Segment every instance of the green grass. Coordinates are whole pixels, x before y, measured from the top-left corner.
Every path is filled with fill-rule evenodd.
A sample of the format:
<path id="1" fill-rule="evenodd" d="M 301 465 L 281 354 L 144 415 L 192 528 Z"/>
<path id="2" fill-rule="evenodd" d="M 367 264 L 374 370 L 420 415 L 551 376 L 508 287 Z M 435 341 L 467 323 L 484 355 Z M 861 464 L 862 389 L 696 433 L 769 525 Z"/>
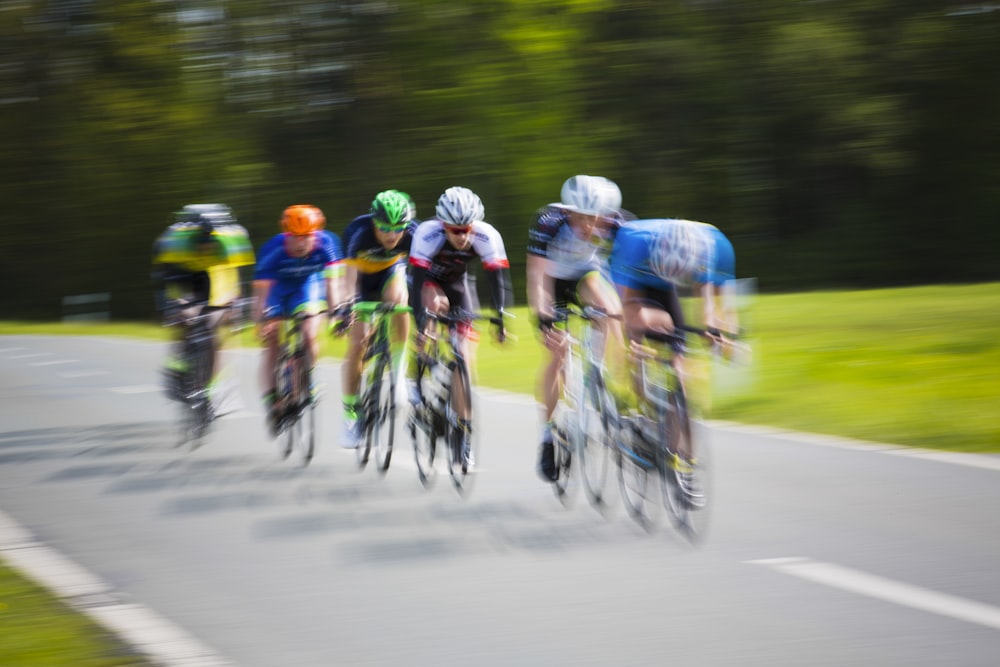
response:
<path id="1" fill-rule="evenodd" d="M 753 310 L 754 344 L 754 384 L 744 392 L 718 400 L 711 411 L 715 417 L 913 446 L 964 451 L 1000 452 L 1000 383 L 996 378 L 1000 360 L 1000 283 L 785 295 L 759 297 Z"/>
<path id="2" fill-rule="evenodd" d="M 75 612 L 37 586 L 20 576 L 0 562 L 0 653 L 0 664 L 21 667 L 137 667 L 150 665 L 129 649 L 84 616 Z"/>
<path id="3" fill-rule="evenodd" d="M 691 363 L 694 373 L 712 374 L 712 383 L 694 383 L 696 403 L 707 417 L 899 444 L 950 450 L 1000 452 L 1000 382 L 996 377 L 1000 360 L 1000 283 L 758 296 L 743 317 L 752 332 L 753 364 L 744 367 Z M 531 395 L 543 354 L 524 308 L 509 325 L 518 341 L 500 347 L 491 341 L 481 344 L 477 353 L 480 384 Z M 0 333 L 111 334 L 165 340 L 165 331 L 152 324 L 35 324 L 0 322 Z M 344 341 L 324 340 L 324 354 L 342 356 Z M 249 330 L 240 336 L 242 345 L 256 345 Z"/>

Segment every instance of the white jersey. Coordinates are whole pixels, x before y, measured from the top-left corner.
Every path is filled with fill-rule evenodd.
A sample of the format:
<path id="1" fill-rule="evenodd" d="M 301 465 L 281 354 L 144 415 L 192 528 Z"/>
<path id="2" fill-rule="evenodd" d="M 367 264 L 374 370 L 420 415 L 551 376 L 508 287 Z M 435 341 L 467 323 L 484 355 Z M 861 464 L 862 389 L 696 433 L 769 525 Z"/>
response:
<path id="1" fill-rule="evenodd" d="M 464 250 L 458 250 L 448 243 L 443 223 L 436 219 L 430 219 L 421 223 L 415 231 L 410 252 L 410 263 L 415 266 L 426 269 L 430 278 L 442 283 L 450 283 L 463 279 L 468 270 L 468 262 L 477 256 L 486 270 L 493 271 L 510 267 L 502 239 L 497 229 L 485 221 L 475 221 L 471 228 L 472 244 Z"/>

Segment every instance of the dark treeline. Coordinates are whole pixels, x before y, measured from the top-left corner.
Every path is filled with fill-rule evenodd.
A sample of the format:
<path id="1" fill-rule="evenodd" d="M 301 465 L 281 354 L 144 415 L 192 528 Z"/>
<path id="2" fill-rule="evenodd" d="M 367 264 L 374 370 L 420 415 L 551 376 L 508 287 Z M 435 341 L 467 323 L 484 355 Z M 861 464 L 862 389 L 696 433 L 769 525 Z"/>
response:
<path id="1" fill-rule="evenodd" d="M 279 213 L 287 204 L 309 202 L 322 207 L 334 232 L 366 209 L 375 192 L 393 186 L 415 195 L 421 216 L 431 216 L 437 195 L 450 185 L 466 185 L 482 195 L 489 219 L 504 233 L 521 297 L 527 226 L 536 207 L 557 199 L 561 182 L 574 173 L 604 174 L 621 184 L 625 207 L 644 217 L 685 217 L 715 223 L 734 239 L 740 274 L 757 276 L 761 291 L 997 279 L 1000 242 L 1000 5 L 942 0 L 497 0 L 303 1 L 25 0 L 4 2 L 0 18 L 0 170 L 0 277 L 7 286 L 4 317 L 55 317 L 63 295 L 110 291 L 116 318 L 148 317 L 152 308 L 148 280 L 151 243 L 176 209 L 185 203 L 217 201 L 230 204 L 259 244 L 276 231 Z"/>

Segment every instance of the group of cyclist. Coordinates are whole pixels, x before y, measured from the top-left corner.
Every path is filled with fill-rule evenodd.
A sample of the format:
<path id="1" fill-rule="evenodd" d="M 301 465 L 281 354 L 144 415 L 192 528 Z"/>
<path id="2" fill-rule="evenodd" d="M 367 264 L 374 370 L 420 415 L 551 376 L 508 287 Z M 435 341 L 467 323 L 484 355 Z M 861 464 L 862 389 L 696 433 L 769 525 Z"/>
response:
<path id="1" fill-rule="evenodd" d="M 274 410 L 274 365 L 279 321 L 301 312 L 308 316 L 303 331 L 314 362 L 318 355 L 319 315 L 327 312 L 330 331 L 349 337 L 342 373 L 344 412 L 343 447 L 358 446 L 358 397 L 367 325 L 354 319 L 350 305 L 358 300 L 410 306 L 415 330 L 411 347 L 411 314 L 403 312 L 394 315 L 391 349 L 398 387 L 405 387 L 411 404 L 422 401 L 415 379 L 407 376 L 408 358 L 423 346 L 426 313 L 474 312 L 477 302 L 469 271 L 473 262 L 480 262 L 488 279 L 492 305 L 501 319 L 510 300 L 509 264 L 502 236 L 486 219 L 483 201 L 469 188 L 454 186 L 439 195 L 432 218 L 419 222 L 414 201 L 404 192 L 390 189 L 376 194 L 369 211 L 348 223 L 341 237 L 326 228 L 326 217 L 317 206 L 301 204 L 288 207 L 281 216 L 281 231 L 262 245 L 255 257 L 248 238 L 227 207 L 215 204 L 186 206 L 156 243 L 154 266 L 159 306 L 167 319 L 178 322 L 193 304 L 220 311 L 235 298 L 233 270 L 253 265 L 253 320 L 265 348 L 259 373 L 270 431 L 275 434 L 281 418 Z M 617 375 L 619 391 L 628 394 L 627 356 L 649 331 L 669 333 L 685 326 L 678 286 L 690 286 L 700 299 L 704 329 L 714 336 L 737 327 L 731 312 L 719 306 L 719 288 L 734 277 L 735 260 L 732 245 L 723 233 L 709 224 L 674 218 L 640 220 L 623 208 L 618 184 L 601 176 L 575 175 L 564 182 L 559 201 L 540 208 L 530 228 L 526 262 L 528 304 L 548 357 L 538 375 L 543 417 L 537 470 L 545 481 L 556 481 L 552 418 L 560 396 L 560 372 L 567 350 L 565 332 L 554 326 L 556 309 L 569 303 L 595 308 L 606 316 L 595 321 L 602 352 L 614 358 L 608 366 Z M 493 332 L 501 343 L 507 335 L 501 323 Z M 460 330 L 464 340 L 471 330 L 471 322 Z"/>

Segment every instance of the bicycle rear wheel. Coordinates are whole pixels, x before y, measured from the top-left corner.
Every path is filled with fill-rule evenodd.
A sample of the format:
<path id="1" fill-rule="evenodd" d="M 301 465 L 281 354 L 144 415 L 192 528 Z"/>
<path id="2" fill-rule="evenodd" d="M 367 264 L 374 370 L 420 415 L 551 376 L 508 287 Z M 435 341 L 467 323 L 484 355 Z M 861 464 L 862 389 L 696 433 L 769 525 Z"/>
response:
<path id="1" fill-rule="evenodd" d="M 444 418 L 433 406 L 438 389 L 430 387 L 434 381 L 427 365 L 418 357 L 416 385 L 421 388 L 422 403 L 416 406 L 412 406 L 408 425 L 413 445 L 418 474 L 421 484 L 426 488 L 431 488 L 436 478 L 436 470 L 434 464 L 437 451 L 438 435 L 445 431 L 442 427 Z"/>
<path id="2" fill-rule="evenodd" d="M 580 409 L 577 415 L 578 422 L 577 427 L 578 431 L 577 442 L 580 469 L 587 495 L 592 505 L 600 509 L 605 506 L 605 490 L 610 464 L 610 452 L 612 440 L 615 436 L 616 426 L 613 414 L 614 408 L 597 368 L 593 366 L 588 372 L 589 376 L 585 383 Z"/>
<path id="3" fill-rule="evenodd" d="M 446 442 L 448 443 L 448 470 L 456 491 L 461 495 L 467 495 L 471 490 L 472 477 L 470 473 L 475 463 L 477 438 L 473 423 L 474 407 L 470 381 L 467 368 L 464 363 L 452 362 L 450 366 L 452 371 L 452 380 L 449 390 L 446 404 L 447 424 Z M 460 420 L 454 405 L 456 388 L 461 392 L 458 396 L 464 396 L 468 404 L 468 420 Z"/>
<path id="4" fill-rule="evenodd" d="M 272 409 L 278 412 L 278 441 L 282 458 L 287 459 L 291 454 L 296 444 L 296 413 L 293 407 L 294 395 L 295 359 L 287 353 L 282 353 L 277 360 L 275 381 L 276 393 L 275 404 Z"/>
<path id="5" fill-rule="evenodd" d="M 666 445 L 662 451 L 662 459 L 658 462 L 661 484 L 663 503 L 669 512 L 675 527 L 691 541 L 696 542 L 704 535 L 709 515 L 708 511 L 711 494 L 711 452 L 704 438 L 695 441 L 690 420 L 683 397 L 676 392 L 671 392 L 667 409 L 661 414 L 658 427 L 662 442 Z M 685 451 L 691 452 L 691 460 L 687 462 L 681 461 L 679 468 L 675 455 Z"/>
<path id="6" fill-rule="evenodd" d="M 377 359 L 375 373 L 379 380 L 373 385 L 376 395 L 367 418 L 370 423 L 370 430 L 372 445 L 374 449 L 377 468 L 383 474 L 388 470 L 391 460 L 393 450 L 395 430 L 395 380 L 390 363 L 385 355 L 380 354 Z"/>

